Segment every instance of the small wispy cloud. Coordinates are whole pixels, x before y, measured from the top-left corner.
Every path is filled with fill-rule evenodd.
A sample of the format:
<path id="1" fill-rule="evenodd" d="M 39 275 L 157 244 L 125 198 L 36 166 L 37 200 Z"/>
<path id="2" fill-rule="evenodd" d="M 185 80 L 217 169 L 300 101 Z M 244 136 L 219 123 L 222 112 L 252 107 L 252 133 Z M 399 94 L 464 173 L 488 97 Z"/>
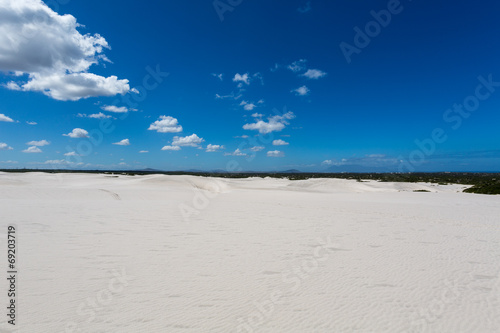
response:
<path id="1" fill-rule="evenodd" d="M 297 11 L 301 13 L 302 14 L 306 13 L 312 10 L 311 1 L 307 1 L 307 3 L 302 7 L 297 8 Z"/>
<path id="2" fill-rule="evenodd" d="M 243 106 L 244 110 L 249 111 L 251 111 L 256 107 L 258 106 L 253 103 L 251 103 L 246 101 L 242 101 L 240 104 L 240 106 Z"/>
<path id="3" fill-rule="evenodd" d="M 222 72 L 221 74 L 212 73 L 211 75 L 214 77 L 218 78 L 220 81 L 223 81 L 223 76 Z"/>
<path id="4" fill-rule="evenodd" d="M 287 66 L 288 69 L 296 73 L 302 71 L 306 69 L 306 66 L 307 60 L 303 59 L 299 59 L 301 60 L 295 61 L 291 64 Z"/>
<path id="5" fill-rule="evenodd" d="M 275 64 L 272 68 L 271 66 L 270 70 L 271 72 L 275 72 L 280 68 L 282 67 L 280 64 L 276 63 Z"/>
<path id="6" fill-rule="evenodd" d="M 382 154 L 371 154 L 363 156 L 355 157 L 343 158 L 339 160 L 337 159 L 332 159 L 324 160 L 321 164 L 325 166 L 335 166 L 356 165 L 370 167 L 390 167 L 395 165 L 399 162 L 397 158 L 389 156 Z"/>
<path id="7" fill-rule="evenodd" d="M 112 144 L 114 145 L 127 146 L 131 145 L 130 144 L 130 143 L 129 139 L 124 139 L 118 142 Z"/>
<path id="8" fill-rule="evenodd" d="M 26 145 L 32 146 L 36 146 L 40 147 L 45 146 L 50 144 L 50 142 L 46 140 L 41 140 L 39 141 L 31 141 L 26 143 Z"/>
<path id="9" fill-rule="evenodd" d="M 0 150 L 12 150 L 14 149 L 5 143 L 0 143 Z"/>
<path id="10" fill-rule="evenodd" d="M 85 118 L 100 119 L 104 119 L 111 118 L 111 116 L 109 115 L 105 115 L 104 113 L 100 112 L 96 114 L 89 114 L 91 115 L 83 114 L 81 113 L 77 114 L 77 117 Z"/>
<path id="11" fill-rule="evenodd" d="M 24 153 L 42 153 L 42 150 L 35 146 L 32 146 L 22 151 Z"/>
<path id="12" fill-rule="evenodd" d="M 165 146 L 160 150 L 165 151 L 177 151 L 181 150 L 181 147 L 177 146 L 167 145 Z"/>
<path id="13" fill-rule="evenodd" d="M 259 80 L 262 86 L 263 84 L 264 86 L 264 80 L 262 74 L 260 72 L 256 72 L 258 73 L 253 74 L 252 78 L 255 79 Z"/>
<path id="14" fill-rule="evenodd" d="M 243 152 L 239 149 L 239 148 L 234 151 L 235 152 L 229 153 L 225 153 L 224 156 L 247 156 L 247 154 Z"/>
<path id="15" fill-rule="evenodd" d="M 316 69 L 310 69 L 300 76 L 303 76 L 309 79 L 318 79 L 323 77 L 327 75 L 327 73 L 323 71 Z"/>
<path id="16" fill-rule="evenodd" d="M 206 152 L 216 152 L 224 149 L 224 146 L 222 145 L 216 145 L 208 144 L 206 150 Z"/>
<path id="17" fill-rule="evenodd" d="M 263 150 L 266 148 L 263 146 L 255 146 L 253 147 L 252 147 L 249 149 L 253 152 L 258 152 Z"/>
<path id="18" fill-rule="evenodd" d="M 263 75 L 259 72 L 252 74 L 246 73 L 242 74 L 236 73 L 232 80 L 237 83 L 238 83 L 238 88 L 242 88 L 244 84 L 245 85 L 250 85 L 251 81 L 258 80 L 259 80 L 262 85 L 264 84 Z"/>
<path id="19" fill-rule="evenodd" d="M 234 92 L 228 95 L 221 95 L 216 93 L 215 96 L 216 99 L 232 99 L 237 100 L 243 96 L 241 94 L 235 95 Z"/>
<path id="20" fill-rule="evenodd" d="M 268 151 L 267 154 L 268 157 L 284 157 L 285 155 L 285 153 L 284 152 L 277 150 L 273 150 L 275 151 Z"/>
<path id="21" fill-rule="evenodd" d="M 67 160 L 62 159 L 60 160 L 48 160 L 42 163 L 34 163 L 37 164 L 46 164 L 53 165 L 70 166 L 74 166 L 83 165 L 82 161 L 78 163 L 69 161 Z"/>
<path id="22" fill-rule="evenodd" d="M 120 107 L 113 105 L 106 105 L 101 107 L 102 110 L 115 113 L 125 113 L 131 111 L 137 111 L 137 109 L 129 108 L 128 108 L 124 106 Z"/>
<path id="23" fill-rule="evenodd" d="M 298 96 L 304 96 L 308 95 L 310 91 L 308 87 L 304 85 L 296 89 L 291 90 L 291 92 L 295 93 Z"/>

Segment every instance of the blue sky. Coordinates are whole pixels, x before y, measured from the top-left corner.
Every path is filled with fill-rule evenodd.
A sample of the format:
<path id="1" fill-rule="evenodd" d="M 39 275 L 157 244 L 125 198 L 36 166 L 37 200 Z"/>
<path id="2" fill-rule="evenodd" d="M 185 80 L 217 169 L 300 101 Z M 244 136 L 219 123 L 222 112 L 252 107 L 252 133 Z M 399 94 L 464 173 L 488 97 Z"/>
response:
<path id="1" fill-rule="evenodd" d="M 470 1 L 456 1 L 452 4 L 411 1 L 264 1 L 235 0 L 153 1 L 146 3 L 138 1 L 52 0 L 44 2 L 33 0 L 1 0 L 0 8 L 0 168 L 28 168 L 206 170 L 240 170 L 271 171 L 293 169 L 304 171 L 500 171 L 500 44 L 500 26 L 497 15 L 500 5 L 493 1 L 477 4 Z"/>

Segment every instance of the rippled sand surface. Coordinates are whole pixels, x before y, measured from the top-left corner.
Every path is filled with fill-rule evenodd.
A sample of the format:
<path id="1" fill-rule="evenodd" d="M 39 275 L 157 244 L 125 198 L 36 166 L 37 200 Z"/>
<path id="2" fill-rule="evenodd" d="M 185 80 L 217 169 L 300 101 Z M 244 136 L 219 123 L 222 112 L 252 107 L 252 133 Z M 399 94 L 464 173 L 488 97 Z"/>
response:
<path id="1" fill-rule="evenodd" d="M 2 268 L 6 272 L 6 234 L 8 224 L 17 227 L 19 282 L 17 328 L 19 332 L 372 332 L 500 332 L 500 197 L 461 193 L 463 185 L 448 185 L 368 182 L 334 179 L 291 181 L 284 179 L 223 179 L 188 176 L 118 176 L 83 174 L 0 174 L 0 225 L 5 259 Z M 4 318 L 0 324 L 0 331 L 13 331 Z M 7 285 L 4 281 L 0 299 L 5 306 Z"/>

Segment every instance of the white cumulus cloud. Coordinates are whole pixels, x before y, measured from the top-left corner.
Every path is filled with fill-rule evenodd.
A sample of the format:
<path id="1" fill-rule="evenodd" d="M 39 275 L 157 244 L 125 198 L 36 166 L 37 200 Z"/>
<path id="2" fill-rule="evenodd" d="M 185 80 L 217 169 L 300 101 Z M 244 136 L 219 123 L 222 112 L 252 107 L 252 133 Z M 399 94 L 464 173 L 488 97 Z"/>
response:
<path id="1" fill-rule="evenodd" d="M 0 121 L 7 122 L 14 122 L 14 120 L 13 119 L 9 117 L 4 114 L 0 114 Z"/>
<path id="2" fill-rule="evenodd" d="M 168 145 L 164 146 L 161 150 L 178 151 L 182 149 L 178 146 L 175 146 Z"/>
<path id="3" fill-rule="evenodd" d="M 243 125 L 243 129 L 248 130 L 258 130 L 260 134 L 265 134 L 270 133 L 276 131 L 280 131 L 284 129 L 285 128 L 285 124 L 281 122 L 272 121 L 266 122 L 262 120 L 260 120 L 255 123 L 247 124 Z"/>
<path id="4" fill-rule="evenodd" d="M 183 137 L 175 136 L 173 139 L 172 145 L 175 146 L 187 146 L 196 147 L 200 144 L 205 141 L 204 139 L 197 136 L 196 134 L 191 134 L 193 135 Z"/>
<path id="5" fill-rule="evenodd" d="M 65 74 L 55 73 L 42 75 L 37 73 L 30 75 L 30 80 L 22 86 L 23 90 L 28 91 L 39 91 L 52 98 L 57 100 L 68 101 L 66 100 L 76 101 L 85 98 L 103 96 L 113 96 L 119 94 L 126 94 L 130 89 L 128 84 L 128 80 L 118 80 L 117 76 L 104 77 L 96 75 L 92 73 L 77 73 Z"/>
<path id="6" fill-rule="evenodd" d="M 77 30 L 82 28 L 74 16 L 68 14 L 60 15 L 52 10 L 42 0 L 2 0 L 0 7 L 0 71 L 8 73 L 15 73 L 16 81 L 9 82 L 4 86 L 11 90 L 37 91 L 57 100 L 70 100 L 74 101 L 84 98 L 102 96 L 113 96 L 117 94 L 124 94 L 130 91 L 130 87 L 126 79 L 119 80 L 116 76 L 105 77 L 88 72 L 91 66 L 104 61 L 109 61 L 103 53 L 104 49 L 110 48 L 106 40 L 98 34 L 82 34 Z"/>
<path id="7" fill-rule="evenodd" d="M 63 136 L 67 136 L 71 138 L 89 138 L 88 133 L 86 130 L 79 128 L 75 128 L 71 132 L 67 134 L 63 134 Z"/>
<path id="8" fill-rule="evenodd" d="M 251 84 L 250 83 L 250 81 L 249 74 L 247 73 L 240 75 L 242 74 L 236 73 L 233 79 L 233 82 L 241 82 L 246 84 L 247 85 Z"/>
<path id="9" fill-rule="evenodd" d="M 280 146 L 289 145 L 289 143 L 283 140 L 279 139 L 277 140 L 273 140 L 272 144 L 275 146 Z"/>
<path id="10" fill-rule="evenodd" d="M 281 116 L 278 115 L 268 118 L 268 121 L 259 120 L 255 123 L 247 124 L 243 125 L 243 129 L 248 130 L 258 130 L 260 134 L 265 134 L 270 133 L 276 131 L 280 131 L 284 129 L 288 124 L 287 120 L 295 118 L 294 113 L 290 111 Z"/>
<path id="11" fill-rule="evenodd" d="M 162 115 L 159 119 L 160 119 L 151 124 L 148 130 L 155 130 L 160 133 L 175 133 L 180 132 L 184 129 L 179 125 L 177 119 L 170 116 L 166 116 Z"/>

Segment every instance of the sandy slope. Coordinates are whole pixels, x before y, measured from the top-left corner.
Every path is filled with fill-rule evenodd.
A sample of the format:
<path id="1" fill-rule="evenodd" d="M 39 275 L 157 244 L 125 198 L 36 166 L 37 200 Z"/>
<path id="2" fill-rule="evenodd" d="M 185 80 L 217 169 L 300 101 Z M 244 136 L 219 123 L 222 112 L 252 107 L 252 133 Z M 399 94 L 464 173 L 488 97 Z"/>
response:
<path id="1" fill-rule="evenodd" d="M 2 243 L 5 250 L 7 224 L 17 224 L 19 241 L 19 290 L 18 327 L 20 332 L 417 332 L 500 332 L 500 197 L 460 193 L 463 185 L 447 185 L 366 182 L 332 179 L 293 181 L 277 179 L 210 179 L 186 176 L 118 176 L 75 174 L 52 175 L 39 173 L 21 174 L 0 174 L 0 208 Z M 5 282 L 0 287 L 0 301 L 6 305 Z M 3 318 L 0 331 L 10 331 Z M 428 189 L 431 193 L 415 193 L 415 189 Z M 2 270 L 6 271 L 6 259 L 2 259 Z"/>

